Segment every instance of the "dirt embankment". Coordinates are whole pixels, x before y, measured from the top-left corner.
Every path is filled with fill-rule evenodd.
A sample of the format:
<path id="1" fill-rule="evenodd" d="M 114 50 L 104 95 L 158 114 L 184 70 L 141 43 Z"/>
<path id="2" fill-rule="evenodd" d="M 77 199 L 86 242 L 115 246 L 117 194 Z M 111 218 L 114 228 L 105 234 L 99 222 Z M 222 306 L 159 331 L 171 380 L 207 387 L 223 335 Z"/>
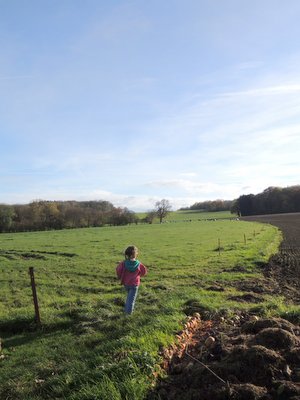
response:
<path id="1" fill-rule="evenodd" d="M 219 316 L 216 320 L 203 321 L 199 314 L 189 318 L 184 330 L 178 337 L 179 345 L 164 350 L 164 367 L 168 375 L 166 379 L 160 381 L 157 386 L 148 396 L 148 400 L 266 400 L 300 400 L 300 327 L 280 318 L 262 319 L 242 313 L 238 313 L 230 319 Z"/>

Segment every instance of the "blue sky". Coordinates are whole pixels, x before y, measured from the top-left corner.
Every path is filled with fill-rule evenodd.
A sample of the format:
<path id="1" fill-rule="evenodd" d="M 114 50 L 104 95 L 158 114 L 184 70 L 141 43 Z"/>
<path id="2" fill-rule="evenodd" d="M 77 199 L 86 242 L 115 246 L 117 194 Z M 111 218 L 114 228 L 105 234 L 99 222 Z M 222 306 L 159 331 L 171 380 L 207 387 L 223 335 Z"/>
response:
<path id="1" fill-rule="evenodd" d="M 0 0 L 0 203 L 27 203 L 33 200 L 108 200 L 114 204 L 136 211 L 152 209 L 156 201 L 166 197 L 175 209 L 198 201 L 236 198 L 243 194 L 258 193 L 270 186 L 288 186 L 300 184 L 300 2 L 296 0 L 225 0 L 108 1 L 96 0 Z"/>

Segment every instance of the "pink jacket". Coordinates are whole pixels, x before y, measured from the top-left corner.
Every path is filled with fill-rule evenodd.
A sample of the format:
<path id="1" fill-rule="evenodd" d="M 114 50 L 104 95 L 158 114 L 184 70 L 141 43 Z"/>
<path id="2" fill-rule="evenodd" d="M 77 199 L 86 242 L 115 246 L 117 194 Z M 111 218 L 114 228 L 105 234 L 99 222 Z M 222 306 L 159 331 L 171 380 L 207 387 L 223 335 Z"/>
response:
<path id="1" fill-rule="evenodd" d="M 143 276 L 147 274 L 147 269 L 141 262 L 136 270 L 137 271 L 132 272 L 128 271 L 125 267 L 124 261 L 123 261 L 121 262 L 120 262 L 116 269 L 116 272 L 118 277 L 121 281 L 122 284 L 130 286 L 139 286 L 140 284 L 140 277 Z"/>

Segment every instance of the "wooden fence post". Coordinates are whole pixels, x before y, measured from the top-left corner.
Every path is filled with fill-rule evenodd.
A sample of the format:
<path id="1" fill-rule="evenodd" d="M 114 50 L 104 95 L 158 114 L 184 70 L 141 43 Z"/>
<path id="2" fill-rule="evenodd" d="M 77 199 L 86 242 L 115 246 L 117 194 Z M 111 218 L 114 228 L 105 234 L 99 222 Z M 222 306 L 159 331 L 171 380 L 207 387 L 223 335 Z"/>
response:
<path id="1" fill-rule="evenodd" d="M 35 268 L 31 267 L 29 269 L 29 275 L 30 273 L 32 292 L 34 305 L 35 311 L 35 319 L 36 323 L 40 325 L 41 322 L 40 317 L 38 301 L 37 295 L 35 282 L 34 275 L 34 269 Z"/>

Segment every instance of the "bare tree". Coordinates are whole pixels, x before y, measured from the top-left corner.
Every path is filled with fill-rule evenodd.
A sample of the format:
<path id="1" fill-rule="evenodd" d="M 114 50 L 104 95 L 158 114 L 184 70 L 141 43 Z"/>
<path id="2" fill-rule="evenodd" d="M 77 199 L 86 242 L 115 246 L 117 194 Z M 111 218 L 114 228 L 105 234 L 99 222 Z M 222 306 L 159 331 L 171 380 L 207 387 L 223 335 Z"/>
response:
<path id="1" fill-rule="evenodd" d="M 165 218 L 168 214 L 170 211 L 172 207 L 169 201 L 165 199 L 160 200 L 162 201 L 157 201 L 155 204 L 155 211 L 160 221 L 161 224 L 164 217 Z"/>

